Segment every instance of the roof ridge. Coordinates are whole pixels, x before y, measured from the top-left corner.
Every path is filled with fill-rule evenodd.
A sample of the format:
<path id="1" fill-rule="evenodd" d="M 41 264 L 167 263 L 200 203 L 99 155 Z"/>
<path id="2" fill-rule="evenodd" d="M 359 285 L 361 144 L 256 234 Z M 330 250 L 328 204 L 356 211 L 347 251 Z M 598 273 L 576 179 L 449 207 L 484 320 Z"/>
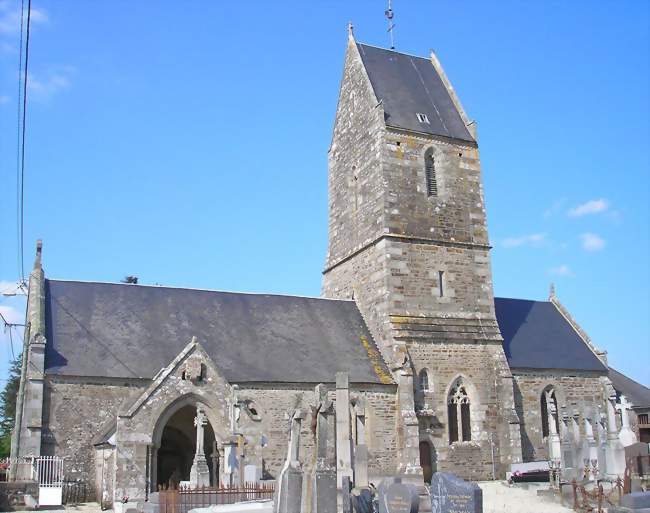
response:
<path id="1" fill-rule="evenodd" d="M 256 292 L 236 291 L 178 286 L 164 285 L 141 284 L 88 280 L 59 279 L 53 278 L 46 278 L 46 281 L 89 284 L 126 286 L 131 287 L 145 287 L 159 289 L 188 290 L 190 291 L 209 292 L 229 294 L 287 297 L 291 298 L 312 299 L 343 302 L 356 302 L 352 299 L 342 298 L 331 298 L 319 296 L 311 296 L 265 292 Z"/>
<path id="2" fill-rule="evenodd" d="M 611 370 L 615 372 L 624 378 L 642 387 L 650 392 L 650 387 L 640 382 L 624 373 L 617 369 L 613 367 L 609 366 L 609 370 Z"/>
<path id="3" fill-rule="evenodd" d="M 607 352 L 600 349 L 595 345 L 589 336 L 579 323 L 574 318 L 568 310 L 554 294 L 549 300 L 549 301 L 577 334 L 579 337 L 592 353 L 602 362 L 605 367 L 608 367 L 607 358 Z"/>
<path id="4" fill-rule="evenodd" d="M 405 55 L 407 56 L 425 60 L 430 62 L 429 58 L 416 55 L 410 53 L 402 52 L 392 49 L 385 48 L 371 44 L 363 43 L 357 41 L 355 44 L 369 47 L 378 49 L 397 54 Z"/>
<path id="5" fill-rule="evenodd" d="M 501 297 L 494 296 L 495 300 L 499 299 L 500 300 L 506 300 L 525 301 L 539 303 L 550 303 L 550 301 L 548 300 L 527 299 L 523 298 L 507 297 Z"/>

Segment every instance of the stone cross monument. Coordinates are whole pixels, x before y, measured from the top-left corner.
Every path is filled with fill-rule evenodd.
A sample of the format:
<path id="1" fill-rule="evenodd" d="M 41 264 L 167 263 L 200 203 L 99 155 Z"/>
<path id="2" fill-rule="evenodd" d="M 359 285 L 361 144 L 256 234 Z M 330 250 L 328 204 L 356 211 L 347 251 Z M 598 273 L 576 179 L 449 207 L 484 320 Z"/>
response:
<path id="1" fill-rule="evenodd" d="M 589 462 L 586 465 L 585 477 L 595 480 L 598 475 L 598 452 L 597 443 L 594 436 L 593 424 L 594 420 L 592 417 L 593 413 L 591 409 L 585 407 L 583 411 L 583 418 L 585 435 L 583 445 L 583 458 Z"/>
<path id="2" fill-rule="evenodd" d="M 637 442 L 636 436 L 630 425 L 628 413 L 632 406 L 624 395 L 620 395 L 620 403 L 615 408 L 620 411 L 622 428 L 619 433 L 619 438 L 624 448 Z"/>
<path id="3" fill-rule="evenodd" d="M 551 391 L 545 391 L 545 398 L 547 406 L 547 422 L 549 430 L 548 442 L 549 448 L 549 458 L 553 461 L 561 461 L 561 448 L 560 437 L 557 428 L 558 424 L 557 419 L 558 414 L 555 401 L 553 400 Z"/>
<path id="4" fill-rule="evenodd" d="M 315 453 L 316 461 L 314 467 L 312 481 L 312 495 L 311 500 L 312 506 L 311 513 L 336 513 L 337 509 L 336 469 L 329 460 L 328 449 L 328 430 L 329 418 L 333 411 L 333 403 L 328 397 L 328 391 L 326 385 L 320 384 L 315 387 L 315 404 L 312 408 L 312 431 L 315 437 Z"/>
<path id="5" fill-rule="evenodd" d="M 573 444 L 572 435 L 570 427 L 570 418 L 566 407 L 564 404 L 561 409 L 562 411 L 560 426 L 561 434 L 562 460 L 562 474 L 565 479 L 569 480 L 575 477 L 575 448 Z"/>
<path id="6" fill-rule="evenodd" d="M 210 485 L 210 474 L 205 455 L 204 444 L 204 426 L 208 423 L 207 418 L 201 405 L 197 405 L 197 412 L 194 421 L 196 428 L 196 451 L 190 473 L 190 487 L 195 488 Z"/>
<path id="7" fill-rule="evenodd" d="M 306 411 L 302 409 L 296 409 L 289 414 L 289 440 L 287 456 L 278 480 L 278 487 L 275 510 L 276 513 L 300 513 L 302 501 L 302 488 L 303 478 L 302 467 L 299 459 L 300 447 L 300 440 L 301 424 L 306 416 Z"/>
<path id="8" fill-rule="evenodd" d="M 611 383 L 606 383 L 604 386 L 605 401 L 607 409 L 607 444 L 605 458 L 607 467 L 606 472 L 607 476 L 612 479 L 623 476 L 626 468 L 624 448 L 618 436 L 618 430 L 616 420 L 616 412 L 615 407 L 616 393 Z"/>
<path id="9" fill-rule="evenodd" d="M 353 475 L 352 464 L 352 444 L 350 420 L 350 404 L 349 377 L 346 372 L 336 372 L 336 433 L 337 491 L 337 499 L 339 511 L 343 510 L 344 500 L 344 492 L 349 491 L 344 489 L 344 477 L 348 477 L 348 487 Z"/>

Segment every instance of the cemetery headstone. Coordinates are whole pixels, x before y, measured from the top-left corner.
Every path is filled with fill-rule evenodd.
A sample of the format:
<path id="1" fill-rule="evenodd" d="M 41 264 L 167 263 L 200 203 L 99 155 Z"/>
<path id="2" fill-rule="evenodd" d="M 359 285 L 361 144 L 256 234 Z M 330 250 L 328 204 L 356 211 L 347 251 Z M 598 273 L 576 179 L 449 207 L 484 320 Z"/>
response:
<path id="1" fill-rule="evenodd" d="M 632 472 L 641 475 L 646 476 L 650 474 L 650 445 L 647 443 L 641 442 L 637 442 L 629 446 L 625 447 L 625 458 L 629 465 L 631 466 Z"/>
<path id="2" fill-rule="evenodd" d="M 275 509 L 276 513 L 299 513 L 301 506 L 303 477 L 301 463 L 299 459 L 300 435 L 301 423 L 307 413 L 301 409 L 295 409 L 289 416 L 289 440 L 287 458 L 279 476 L 278 483 L 278 488 L 276 492 L 276 504 Z"/>
<path id="3" fill-rule="evenodd" d="M 650 512 L 650 492 L 638 492 L 636 493 L 626 494 L 622 496 L 620 505 L 609 508 L 607 512 L 614 513 L 646 513 Z"/>
<path id="4" fill-rule="evenodd" d="M 312 486 L 312 495 L 311 500 L 313 513 L 336 513 L 337 509 L 336 469 L 328 459 L 329 434 L 328 429 L 328 418 L 333 412 L 333 403 L 328 397 L 327 387 L 323 384 L 318 384 L 315 389 L 315 403 L 312 407 L 312 426 L 315 439 L 315 451 L 316 461 L 313 469 Z"/>
<path id="5" fill-rule="evenodd" d="M 475 483 L 467 482 L 453 474 L 442 472 L 433 473 L 430 490 L 430 494 L 432 509 L 432 513 L 483 513 L 483 498 L 481 488 Z"/>
<path id="6" fill-rule="evenodd" d="M 419 495 L 416 487 L 410 484 L 401 482 L 400 478 L 393 478 L 391 479 L 382 481 L 377 491 L 378 499 L 378 509 L 379 513 L 418 513 L 419 509 Z"/>
<path id="7" fill-rule="evenodd" d="M 373 503 L 374 495 L 373 491 L 369 488 L 364 488 L 362 489 L 356 489 L 352 491 L 352 497 L 353 513 L 373 513 Z"/>

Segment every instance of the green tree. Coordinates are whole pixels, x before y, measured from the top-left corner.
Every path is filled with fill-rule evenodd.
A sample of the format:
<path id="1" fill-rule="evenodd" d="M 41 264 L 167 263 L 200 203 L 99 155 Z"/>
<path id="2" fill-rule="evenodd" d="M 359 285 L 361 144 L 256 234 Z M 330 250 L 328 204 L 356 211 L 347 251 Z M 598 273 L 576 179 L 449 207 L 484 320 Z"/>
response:
<path id="1" fill-rule="evenodd" d="M 11 362 L 8 379 L 3 390 L 0 394 L 0 457 L 7 457 L 10 453 L 12 431 L 14 426 L 16 410 L 16 400 L 19 387 L 21 370 L 21 357 L 20 356 Z"/>

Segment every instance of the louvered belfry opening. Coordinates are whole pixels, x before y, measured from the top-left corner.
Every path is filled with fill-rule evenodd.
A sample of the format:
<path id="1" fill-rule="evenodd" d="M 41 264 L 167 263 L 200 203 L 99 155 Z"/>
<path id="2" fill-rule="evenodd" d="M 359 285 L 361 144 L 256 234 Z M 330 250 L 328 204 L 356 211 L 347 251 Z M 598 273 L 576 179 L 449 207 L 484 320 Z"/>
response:
<path id="1" fill-rule="evenodd" d="M 437 184 L 435 170 L 435 162 L 433 154 L 433 149 L 429 148 L 425 154 L 425 168 L 426 184 L 427 196 L 437 196 Z"/>

